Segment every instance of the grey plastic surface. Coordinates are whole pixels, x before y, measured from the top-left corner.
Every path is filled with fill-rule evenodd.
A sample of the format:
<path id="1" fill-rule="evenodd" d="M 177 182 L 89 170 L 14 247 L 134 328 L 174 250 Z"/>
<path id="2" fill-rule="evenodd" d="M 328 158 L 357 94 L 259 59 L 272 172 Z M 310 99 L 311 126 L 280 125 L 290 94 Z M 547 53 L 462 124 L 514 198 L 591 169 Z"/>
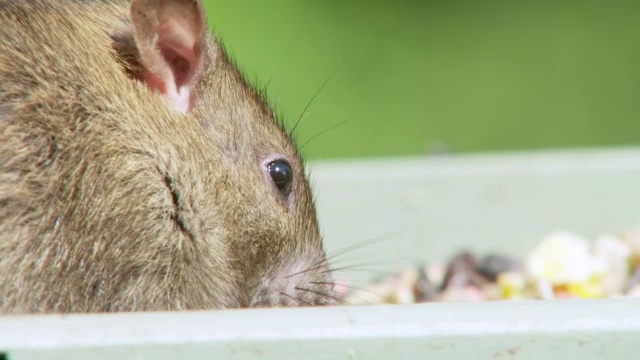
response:
<path id="1" fill-rule="evenodd" d="M 0 317 L 0 347 L 10 359 L 407 359 L 634 359 L 640 342 L 640 298 L 576 301 L 451 304 L 217 311 L 192 313 L 125 314 L 81 316 Z M 315 164 L 312 172 L 321 223 L 329 253 L 334 254 L 341 248 L 385 235 L 385 239 L 350 252 L 336 259 L 336 266 L 375 261 L 363 271 L 343 271 L 338 274 L 362 283 L 380 270 L 389 269 L 389 262 L 444 259 L 460 248 L 522 255 L 553 229 L 567 229 L 589 236 L 629 229 L 640 221 L 640 149 L 612 149 L 605 150 L 507 154 L 421 159 L 395 159 Z"/>

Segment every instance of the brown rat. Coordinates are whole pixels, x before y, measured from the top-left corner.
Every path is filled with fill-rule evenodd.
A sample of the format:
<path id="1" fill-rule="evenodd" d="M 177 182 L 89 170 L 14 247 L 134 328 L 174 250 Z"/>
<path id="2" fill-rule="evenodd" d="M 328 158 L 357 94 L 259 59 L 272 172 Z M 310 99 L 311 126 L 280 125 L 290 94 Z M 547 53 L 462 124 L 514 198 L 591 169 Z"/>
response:
<path id="1" fill-rule="evenodd" d="M 240 307 L 316 305 L 332 303 L 330 280 L 312 196 L 302 162 L 292 141 L 258 92 L 249 86 L 229 60 L 220 43 L 209 34 L 200 0 L 0 1 L 0 313 L 87 312 L 210 309 Z"/>

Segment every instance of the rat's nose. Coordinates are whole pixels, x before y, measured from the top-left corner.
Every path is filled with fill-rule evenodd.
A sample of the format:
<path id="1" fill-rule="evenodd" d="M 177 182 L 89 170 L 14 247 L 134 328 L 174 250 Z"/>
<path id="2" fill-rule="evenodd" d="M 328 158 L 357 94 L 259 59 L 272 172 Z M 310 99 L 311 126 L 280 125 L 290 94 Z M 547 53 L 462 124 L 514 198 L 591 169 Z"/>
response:
<path id="1" fill-rule="evenodd" d="M 249 306 L 254 307 L 293 306 L 307 306 L 332 305 L 340 303 L 340 299 L 335 291 L 336 285 L 332 280 L 324 260 L 318 261 L 297 261 L 290 263 L 286 266 L 282 266 L 273 276 L 265 277 L 257 290 L 255 295 L 250 302 Z"/>

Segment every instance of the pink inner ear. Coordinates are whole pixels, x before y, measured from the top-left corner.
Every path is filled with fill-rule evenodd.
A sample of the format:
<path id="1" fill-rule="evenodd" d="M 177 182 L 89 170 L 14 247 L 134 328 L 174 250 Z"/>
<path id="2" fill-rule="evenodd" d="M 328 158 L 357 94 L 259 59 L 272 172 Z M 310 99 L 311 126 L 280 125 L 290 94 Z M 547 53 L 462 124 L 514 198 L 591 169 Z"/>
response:
<path id="1" fill-rule="evenodd" d="M 193 66 L 193 60 L 181 55 L 178 51 L 178 49 L 159 43 L 158 48 L 162 56 L 167 63 L 174 78 L 175 84 L 177 89 L 187 84 L 191 75 Z"/>
<path id="2" fill-rule="evenodd" d="M 188 84 L 193 73 L 197 65 L 197 57 L 195 51 L 196 41 L 193 31 L 187 26 L 183 26 L 177 21 L 166 21 L 158 30 L 158 40 L 156 46 L 169 67 L 173 76 L 175 83 L 177 89 Z"/>

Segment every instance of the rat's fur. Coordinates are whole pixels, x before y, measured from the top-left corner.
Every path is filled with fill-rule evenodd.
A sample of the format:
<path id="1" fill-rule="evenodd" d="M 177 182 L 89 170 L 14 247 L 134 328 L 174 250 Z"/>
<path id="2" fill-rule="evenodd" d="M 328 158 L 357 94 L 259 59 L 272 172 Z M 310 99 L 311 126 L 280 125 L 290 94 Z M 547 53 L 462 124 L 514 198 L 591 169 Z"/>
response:
<path id="1" fill-rule="evenodd" d="M 320 304 L 329 302 L 329 285 L 319 285 L 330 281 L 312 197 L 301 160 L 293 144 L 256 91 L 249 87 L 208 32 L 203 35 L 200 66 L 191 75 L 192 95 L 187 113 L 177 112 L 144 75 L 145 67 L 135 40 L 128 1 L 0 0 L 0 313 L 87 312 L 205 309 L 253 306 Z M 274 153 L 289 161 L 294 171 L 294 187 L 289 198 L 283 198 L 264 173 L 264 163 Z M 167 3 L 200 7 L 199 1 L 138 1 L 141 8 Z"/>

